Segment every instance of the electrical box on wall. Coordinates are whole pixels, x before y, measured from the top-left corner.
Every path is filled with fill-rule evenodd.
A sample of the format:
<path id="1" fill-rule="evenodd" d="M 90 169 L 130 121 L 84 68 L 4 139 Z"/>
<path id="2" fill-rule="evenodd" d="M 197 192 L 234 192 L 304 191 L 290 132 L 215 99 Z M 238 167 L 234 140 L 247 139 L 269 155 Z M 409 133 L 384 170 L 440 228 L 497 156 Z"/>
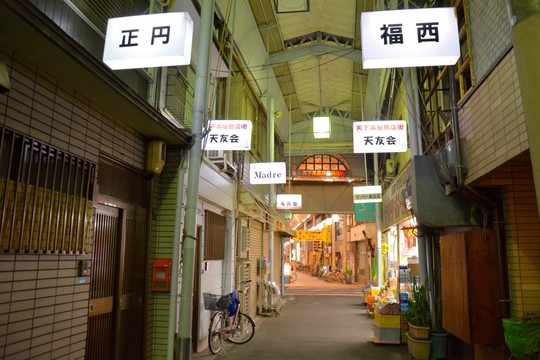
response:
<path id="1" fill-rule="evenodd" d="M 155 174 L 160 174 L 165 164 L 166 150 L 166 145 L 164 141 L 158 140 L 150 141 L 147 146 L 147 157 L 146 166 L 147 170 Z"/>
<path id="2" fill-rule="evenodd" d="M 168 258 L 159 258 L 154 261 L 152 268 L 153 268 L 152 275 L 152 291 L 157 292 L 169 292 L 171 284 L 171 273 L 172 259 Z"/>

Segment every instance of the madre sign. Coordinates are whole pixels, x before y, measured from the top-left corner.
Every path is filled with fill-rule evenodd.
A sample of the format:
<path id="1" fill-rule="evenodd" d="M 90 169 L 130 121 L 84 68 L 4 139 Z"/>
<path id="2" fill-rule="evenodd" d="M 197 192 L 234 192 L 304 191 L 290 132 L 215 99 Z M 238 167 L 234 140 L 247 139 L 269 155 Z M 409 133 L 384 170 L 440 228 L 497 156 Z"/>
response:
<path id="1" fill-rule="evenodd" d="M 286 166 L 285 162 L 275 162 L 271 163 L 254 163 L 250 164 L 250 184 L 282 184 L 286 183 Z"/>

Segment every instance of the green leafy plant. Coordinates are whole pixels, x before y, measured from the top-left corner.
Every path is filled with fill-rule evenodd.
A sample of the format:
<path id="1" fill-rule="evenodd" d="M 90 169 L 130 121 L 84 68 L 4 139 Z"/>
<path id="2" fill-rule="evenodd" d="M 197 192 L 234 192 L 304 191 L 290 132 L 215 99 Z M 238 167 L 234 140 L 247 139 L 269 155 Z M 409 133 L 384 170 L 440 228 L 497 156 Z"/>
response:
<path id="1" fill-rule="evenodd" d="M 415 326 L 424 327 L 429 327 L 429 305 L 427 297 L 427 292 L 426 287 L 422 285 L 418 286 L 415 282 L 413 285 L 413 298 L 408 300 L 409 306 L 409 310 L 406 314 L 406 317 L 409 323 Z"/>

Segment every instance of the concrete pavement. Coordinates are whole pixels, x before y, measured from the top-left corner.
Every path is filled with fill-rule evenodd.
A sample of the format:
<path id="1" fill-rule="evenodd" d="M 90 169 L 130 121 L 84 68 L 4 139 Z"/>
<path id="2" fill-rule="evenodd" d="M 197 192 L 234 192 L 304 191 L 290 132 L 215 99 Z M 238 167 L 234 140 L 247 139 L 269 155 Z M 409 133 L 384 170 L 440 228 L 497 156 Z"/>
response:
<path id="1" fill-rule="evenodd" d="M 297 281 L 287 286 L 285 291 L 281 314 L 277 317 L 260 317 L 256 319 L 257 326 L 254 338 L 249 343 L 241 345 L 226 344 L 225 351 L 217 355 L 210 354 L 209 349 L 194 355 L 193 358 L 200 359 L 261 360 L 294 360 L 313 359 L 338 360 L 361 359 L 394 360 L 410 359 L 406 345 L 379 345 L 371 343 L 370 338 L 373 333 L 374 320 L 367 312 L 366 305 L 362 304 L 363 298 L 357 290 L 362 286 L 326 282 L 304 273 L 299 273 Z M 300 295 L 301 290 L 320 291 L 319 295 Z M 286 295 L 293 292 L 299 295 Z M 333 291 L 340 295 L 332 295 Z"/>

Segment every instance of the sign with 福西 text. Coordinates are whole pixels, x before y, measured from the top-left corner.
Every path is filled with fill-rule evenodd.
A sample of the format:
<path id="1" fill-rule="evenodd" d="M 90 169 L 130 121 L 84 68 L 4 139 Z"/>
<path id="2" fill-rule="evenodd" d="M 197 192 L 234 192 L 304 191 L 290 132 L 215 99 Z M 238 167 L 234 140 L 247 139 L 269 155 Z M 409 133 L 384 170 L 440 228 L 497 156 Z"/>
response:
<path id="1" fill-rule="evenodd" d="M 250 163 L 250 184 L 275 184 L 286 183 L 286 162 L 272 162 L 268 163 Z"/>
<path id="2" fill-rule="evenodd" d="M 103 62 L 113 70 L 182 65 L 190 65 L 193 33 L 193 22 L 187 12 L 173 12 L 171 13 L 164 13 L 112 18 L 108 20 L 103 57 Z"/>
<path id="3" fill-rule="evenodd" d="M 407 130 L 406 121 L 400 120 L 386 120 L 382 121 L 363 121 L 353 122 L 353 153 L 382 153 L 403 152 L 407 151 L 408 146 L 407 141 Z"/>
<path id="4" fill-rule="evenodd" d="M 208 133 L 205 139 L 202 143 L 204 150 L 250 150 L 251 148 L 252 123 L 248 120 L 210 120 L 207 127 Z"/>
<path id="5" fill-rule="evenodd" d="M 460 55 L 459 35 L 456 15 L 454 7 L 440 7 L 436 8 L 429 8 L 362 12 L 361 19 L 362 65 L 364 69 L 410 67 L 455 65 Z"/>

